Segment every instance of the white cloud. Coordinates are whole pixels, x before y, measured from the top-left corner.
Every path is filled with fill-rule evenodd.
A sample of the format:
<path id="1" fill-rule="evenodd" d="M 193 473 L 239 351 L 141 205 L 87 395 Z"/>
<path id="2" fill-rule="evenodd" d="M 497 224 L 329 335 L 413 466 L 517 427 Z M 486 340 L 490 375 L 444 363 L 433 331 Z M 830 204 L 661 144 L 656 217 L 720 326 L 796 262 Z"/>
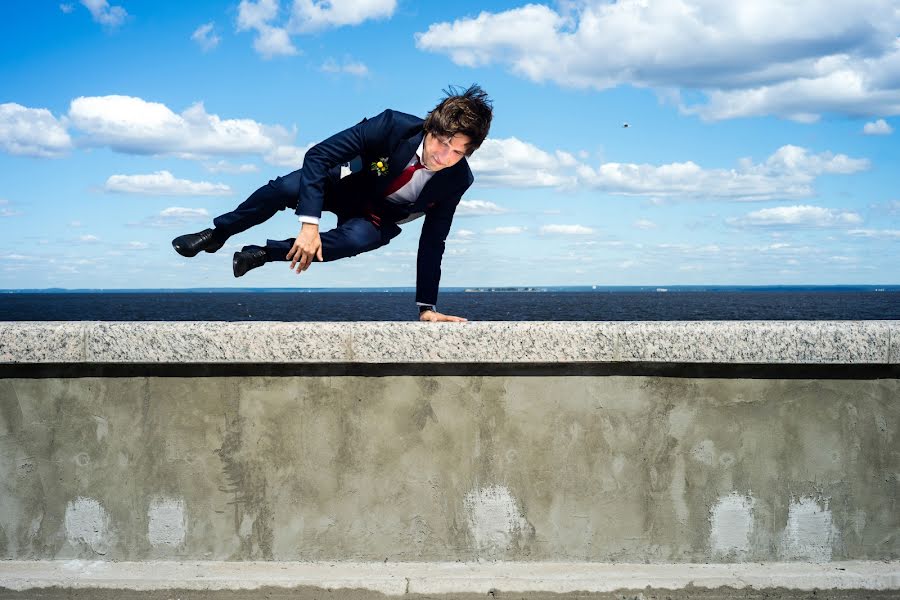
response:
<path id="1" fill-rule="evenodd" d="M 828 208 L 804 205 L 767 208 L 752 212 L 742 217 L 729 219 L 727 221 L 730 225 L 741 226 L 778 227 L 782 226 L 805 227 L 835 227 L 855 225 L 862 221 L 861 217 L 853 212 L 844 212 Z"/>
<path id="2" fill-rule="evenodd" d="M 329 58 L 321 65 L 320 70 L 327 73 L 340 74 L 347 74 L 358 77 L 368 77 L 370 74 L 368 67 L 361 62 L 347 59 L 342 63 L 339 63 L 332 58 Z"/>
<path id="3" fill-rule="evenodd" d="M 169 207 L 160 212 L 159 216 L 165 218 L 192 219 L 204 218 L 210 216 L 206 208 Z"/>
<path id="4" fill-rule="evenodd" d="M 612 194 L 650 196 L 656 199 L 665 196 L 720 198 L 748 201 L 807 197 L 813 194 L 813 183 L 817 177 L 826 174 L 852 174 L 869 168 L 869 161 L 828 152 L 815 154 L 804 148 L 791 145 L 782 146 L 763 162 L 755 165 L 750 159 L 741 160 L 735 169 L 706 169 L 691 161 L 658 165 L 607 162 L 595 167 L 580 162 L 571 154 L 561 151 L 551 153 L 516 138 L 488 139 L 469 161 L 479 185 L 526 187 L 591 188 Z"/>
<path id="5" fill-rule="evenodd" d="M 883 119 L 878 119 L 877 121 L 866 123 L 863 129 L 863 133 L 867 135 L 890 135 L 893 131 L 892 127 Z"/>
<path id="6" fill-rule="evenodd" d="M 197 226 L 198 222 L 209 220 L 210 215 L 207 209 L 203 208 L 173 207 L 168 207 L 156 215 L 144 219 L 137 223 L 129 223 L 129 227 L 137 227 L 142 229 L 147 227 L 166 228 Z"/>
<path id="7" fill-rule="evenodd" d="M 162 103 L 147 101 L 137 97 L 112 95 L 96 97 L 79 97 L 72 101 L 66 118 L 58 120 L 47 110 L 28 108 L 14 103 L 0 104 L 0 151 L 16 154 L 44 157 L 58 157 L 73 147 L 73 141 L 63 123 L 79 134 L 74 142 L 81 146 L 107 146 L 115 151 L 133 154 L 166 155 L 192 159 L 203 159 L 215 155 L 258 154 L 272 164 L 299 167 L 309 146 L 300 148 L 291 144 L 295 134 L 280 126 L 262 124 L 250 119 L 224 119 L 215 114 L 207 113 L 201 101 L 177 114 Z M 221 172 L 252 172 L 254 167 L 244 164 L 230 171 L 227 163 L 219 162 Z"/>
<path id="8" fill-rule="evenodd" d="M 900 239 L 900 230 L 894 229 L 875 230 L 871 229 L 854 229 L 847 232 L 849 235 L 857 237 L 872 238 Z"/>
<path id="9" fill-rule="evenodd" d="M 470 216 L 497 215 L 507 213 L 507 209 L 505 209 L 492 202 L 481 200 L 461 200 L 459 203 L 455 213 L 456 216 Z"/>
<path id="10" fill-rule="evenodd" d="M 288 34 L 284 29 L 275 27 L 266 26 L 262 26 L 257 29 L 257 36 L 254 42 L 254 48 L 262 57 L 268 59 L 278 56 L 292 56 L 300 53 L 292 43 Z"/>
<path id="11" fill-rule="evenodd" d="M 594 229 L 580 225 L 547 225 L 540 228 L 540 235 L 553 235 L 557 234 L 564 235 L 589 235 L 594 233 Z"/>
<path id="12" fill-rule="evenodd" d="M 455 235 L 457 238 L 464 239 L 470 239 L 475 236 L 475 232 L 470 230 L 461 229 L 456 232 Z"/>
<path id="13" fill-rule="evenodd" d="M 205 52 L 209 51 L 217 47 L 220 42 L 220 37 L 214 33 L 214 22 L 210 22 L 200 26 L 192 33 L 191 38 Z"/>
<path id="14" fill-rule="evenodd" d="M 74 6 L 70 3 L 62 3 L 58 5 L 60 6 L 59 7 L 62 12 L 66 14 L 70 14 L 74 10 Z"/>
<path id="15" fill-rule="evenodd" d="M 277 0 L 241 0 L 238 8 L 237 31 L 253 30 L 257 33 L 254 43 L 254 48 L 263 58 L 268 59 L 278 56 L 289 56 L 298 54 L 298 50 L 294 46 L 287 31 L 283 28 L 277 27 L 269 23 L 277 17 L 279 10 L 279 4 Z"/>
<path id="16" fill-rule="evenodd" d="M 59 157 L 71 148 L 71 138 L 61 123 L 46 109 L 28 108 L 15 103 L 0 104 L 0 149 L 11 154 L 41 157 Z"/>
<path id="17" fill-rule="evenodd" d="M 484 231 L 488 234 L 505 235 L 516 235 L 525 232 L 527 228 L 519 226 L 504 226 L 491 229 Z"/>
<path id="18" fill-rule="evenodd" d="M 529 143 L 513 137 L 504 139 L 486 139 L 480 148 L 468 160 L 479 184 L 485 185 L 521 187 L 560 187 L 574 185 L 576 178 L 570 159 L 571 155 L 563 152 L 552 154 L 546 152 Z"/>
<path id="19" fill-rule="evenodd" d="M 657 228 L 657 224 L 649 220 L 643 219 L 639 219 L 633 223 L 634 228 L 645 230 Z"/>
<path id="20" fill-rule="evenodd" d="M 707 257 L 719 254 L 721 250 L 720 247 L 714 244 L 710 244 L 699 246 L 688 244 L 668 244 L 664 243 L 655 245 L 655 249 L 662 251 L 663 256 L 669 257 L 674 253 L 696 257 L 699 256 Z"/>
<path id="21" fill-rule="evenodd" d="M 358 25 L 368 20 L 377 19 L 385 19 L 392 16 L 396 8 L 396 0 L 294 0 L 293 9 L 287 28 L 293 33 L 301 33 L 351 25 Z"/>
<path id="22" fill-rule="evenodd" d="M 259 168 L 257 165 L 248 163 L 240 164 L 234 164 L 224 160 L 220 160 L 214 163 L 205 164 L 204 167 L 209 171 L 213 173 L 239 174 L 254 173 L 258 172 Z"/>
<path id="23" fill-rule="evenodd" d="M 144 242 L 136 241 L 130 241 L 126 246 L 127 249 L 132 250 L 144 250 L 149 248 L 149 244 Z"/>
<path id="24" fill-rule="evenodd" d="M 291 145 L 280 145 L 274 148 L 264 156 L 264 160 L 268 163 L 277 166 L 291 168 L 295 170 L 301 167 L 306 153 L 314 144 L 310 144 L 305 147 L 299 147 Z"/>
<path id="25" fill-rule="evenodd" d="M 237 31 L 254 30 L 257 34 L 254 43 L 255 50 L 266 59 L 276 56 L 288 56 L 299 54 L 291 39 L 291 35 L 309 33 L 337 27 L 357 25 L 369 20 L 390 18 L 396 9 L 396 0 L 294 0 L 287 20 L 279 19 L 281 10 L 278 0 L 241 0 L 238 8 Z M 338 72 L 348 73 L 359 76 L 366 76 L 369 70 L 361 63 L 343 64 Z M 337 66 L 326 63 L 322 70 Z"/>
<path id="26" fill-rule="evenodd" d="M 241 0 L 238 9 L 237 25 L 239 29 L 249 29 L 258 27 L 271 21 L 278 15 L 279 9 L 279 4 L 278 0 Z"/>
<path id="27" fill-rule="evenodd" d="M 0 218 L 19 216 L 23 214 L 22 212 L 8 207 L 11 203 L 5 199 L 0 199 Z"/>
<path id="28" fill-rule="evenodd" d="M 90 12 L 94 21 L 108 27 L 113 28 L 120 26 L 127 18 L 128 14 L 124 8 L 120 6 L 110 6 L 108 0 L 81 0 L 81 2 Z"/>
<path id="29" fill-rule="evenodd" d="M 133 175 L 113 175 L 109 177 L 104 187 L 105 191 L 115 193 L 137 194 L 161 196 L 173 195 L 186 196 L 216 196 L 232 194 L 231 188 L 225 184 L 205 182 L 195 182 L 183 179 L 176 179 L 169 171 L 163 170 L 151 174 Z"/>
<path id="30" fill-rule="evenodd" d="M 82 141 L 85 145 L 106 146 L 121 152 L 139 154 L 193 154 L 197 155 L 259 153 L 270 151 L 279 141 L 288 137 L 288 133 L 281 127 L 266 126 L 249 119 L 222 119 L 217 115 L 207 113 L 202 102 L 196 103 L 180 114 L 175 113 L 163 104 L 128 96 L 113 95 L 97 97 L 78 97 L 70 103 L 69 118 L 72 125 L 87 135 Z"/>
<path id="31" fill-rule="evenodd" d="M 0 254 L 0 259 L 5 260 L 26 262 L 47 261 L 46 257 L 30 255 L 25 255 L 17 253 L 9 253 L 7 254 Z"/>
<path id="32" fill-rule="evenodd" d="M 87 243 L 94 243 L 99 241 L 99 237 L 95 235 L 91 234 L 85 234 L 87 235 L 82 235 L 78 238 L 80 242 Z"/>
<path id="33" fill-rule="evenodd" d="M 900 80 L 896 76 L 900 47 L 896 41 L 900 18 L 894 0 L 832 0 L 826 4 L 813 0 L 784 3 L 777 0 L 762 0 L 738 5 L 709 0 L 585 0 L 561 3 L 558 10 L 542 4 L 530 4 L 517 8 L 434 24 L 415 38 L 419 48 L 448 55 L 456 64 L 468 66 L 503 64 L 516 74 L 536 82 L 552 82 L 567 87 L 603 90 L 621 85 L 654 88 L 672 97 L 672 90 L 700 91 L 705 98 L 700 105 L 682 106 L 682 110 L 710 120 L 772 114 L 801 121 L 814 121 L 825 111 L 854 115 L 900 115 Z"/>

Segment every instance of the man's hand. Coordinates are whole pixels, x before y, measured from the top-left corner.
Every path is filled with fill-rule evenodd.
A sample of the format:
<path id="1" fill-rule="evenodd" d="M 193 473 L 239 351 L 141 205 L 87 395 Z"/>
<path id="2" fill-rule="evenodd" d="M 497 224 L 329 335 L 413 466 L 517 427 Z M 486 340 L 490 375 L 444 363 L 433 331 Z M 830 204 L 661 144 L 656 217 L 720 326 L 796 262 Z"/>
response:
<path id="1" fill-rule="evenodd" d="M 441 322 L 467 322 L 467 319 L 460 317 L 450 315 L 446 315 L 432 310 L 422 312 L 419 316 L 420 321 Z"/>
<path id="2" fill-rule="evenodd" d="M 297 274 L 307 269 L 310 265 L 314 257 L 321 261 L 323 260 L 322 253 L 322 248 L 318 225 L 311 223 L 303 223 L 300 231 L 290 251 L 287 253 L 286 258 L 291 261 L 290 267 L 293 271 L 296 265 L 296 270 Z"/>

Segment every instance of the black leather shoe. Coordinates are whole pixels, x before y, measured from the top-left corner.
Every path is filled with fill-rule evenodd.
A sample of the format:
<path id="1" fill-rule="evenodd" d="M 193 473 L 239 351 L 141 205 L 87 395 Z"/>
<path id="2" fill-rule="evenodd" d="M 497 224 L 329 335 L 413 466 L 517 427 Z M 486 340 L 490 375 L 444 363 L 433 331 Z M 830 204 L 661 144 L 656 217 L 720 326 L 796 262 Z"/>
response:
<path id="1" fill-rule="evenodd" d="M 261 266 L 267 262 L 267 255 L 264 249 L 256 246 L 247 246 L 240 251 L 233 254 L 233 272 L 235 277 L 240 277 L 247 273 L 248 271 Z"/>
<path id="2" fill-rule="evenodd" d="M 171 241 L 176 252 L 186 257 L 193 257 L 202 250 L 210 253 L 214 253 L 224 245 L 224 241 L 218 241 L 213 237 L 214 230 L 210 228 L 197 233 L 187 234 L 177 237 Z"/>

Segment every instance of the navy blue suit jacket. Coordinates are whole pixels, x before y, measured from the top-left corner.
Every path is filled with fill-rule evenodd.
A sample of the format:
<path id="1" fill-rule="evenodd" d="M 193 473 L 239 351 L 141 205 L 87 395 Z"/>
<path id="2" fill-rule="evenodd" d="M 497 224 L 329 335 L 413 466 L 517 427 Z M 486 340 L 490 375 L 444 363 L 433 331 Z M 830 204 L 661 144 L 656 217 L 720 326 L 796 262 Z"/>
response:
<path id="1" fill-rule="evenodd" d="M 465 157 L 453 166 L 437 171 L 426 184 L 413 206 L 394 204 L 383 197 L 387 187 L 406 167 L 421 143 L 424 135 L 423 120 L 415 116 L 391 110 L 386 110 L 378 115 L 330 137 L 307 151 L 301 171 L 301 184 L 296 214 L 319 217 L 324 207 L 340 212 L 340 207 L 373 205 L 382 218 L 382 227 L 392 227 L 399 233 L 396 223 L 416 213 L 424 213 L 424 221 L 418 247 L 416 301 L 436 305 L 441 271 L 441 262 L 455 210 L 463 194 L 473 184 L 474 178 Z M 388 157 L 388 174 L 380 176 L 371 169 L 371 164 Z M 340 166 L 350 164 L 353 174 L 340 178 Z"/>

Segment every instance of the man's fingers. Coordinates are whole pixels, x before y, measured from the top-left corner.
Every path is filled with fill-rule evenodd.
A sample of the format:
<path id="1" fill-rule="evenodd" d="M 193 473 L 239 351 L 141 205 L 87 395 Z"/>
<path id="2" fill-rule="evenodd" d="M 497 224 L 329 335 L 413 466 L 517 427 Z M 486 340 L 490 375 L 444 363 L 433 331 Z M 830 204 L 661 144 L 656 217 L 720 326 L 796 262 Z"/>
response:
<path id="1" fill-rule="evenodd" d="M 299 254 L 298 261 L 296 267 L 296 271 L 298 274 L 307 269 L 311 261 L 311 254 L 305 251 L 301 251 Z"/>
<path id="2" fill-rule="evenodd" d="M 461 317 L 450 315 L 441 314 L 439 313 L 436 320 L 447 322 L 467 322 L 467 319 Z"/>
<path id="3" fill-rule="evenodd" d="M 290 265 L 291 270 L 295 270 L 298 274 L 308 269 L 314 258 L 318 258 L 319 262 L 323 260 L 321 243 L 315 250 L 307 249 L 299 245 L 293 246 L 289 252 L 286 258 L 292 261 Z"/>

